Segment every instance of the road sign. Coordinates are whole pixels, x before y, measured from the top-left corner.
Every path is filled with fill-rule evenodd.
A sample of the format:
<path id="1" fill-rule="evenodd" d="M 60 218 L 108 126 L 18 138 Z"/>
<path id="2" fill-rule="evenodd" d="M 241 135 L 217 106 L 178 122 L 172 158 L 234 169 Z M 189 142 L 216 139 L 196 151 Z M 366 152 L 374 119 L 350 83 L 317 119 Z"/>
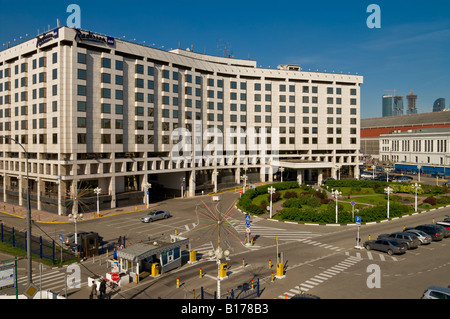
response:
<path id="1" fill-rule="evenodd" d="M 355 219 L 356 224 L 360 225 L 361 223 L 361 217 L 360 216 L 356 216 Z"/>
<path id="2" fill-rule="evenodd" d="M 251 232 L 251 229 L 250 228 L 246 228 L 246 232 L 249 233 Z"/>
<path id="3" fill-rule="evenodd" d="M 120 275 L 117 273 L 112 273 L 111 276 L 111 280 L 116 282 L 120 279 Z"/>
<path id="4" fill-rule="evenodd" d="M 251 227 L 251 222 L 246 222 L 246 227 L 249 228 Z"/>
<path id="5" fill-rule="evenodd" d="M 59 234 L 59 239 L 62 243 L 63 239 L 63 234 Z"/>
<path id="6" fill-rule="evenodd" d="M 351 205 L 354 206 L 356 204 L 355 201 L 351 201 Z"/>
<path id="7" fill-rule="evenodd" d="M 249 222 L 250 222 L 251 218 L 252 217 L 248 214 L 246 214 L 245 217 L 246 221 Z"/>

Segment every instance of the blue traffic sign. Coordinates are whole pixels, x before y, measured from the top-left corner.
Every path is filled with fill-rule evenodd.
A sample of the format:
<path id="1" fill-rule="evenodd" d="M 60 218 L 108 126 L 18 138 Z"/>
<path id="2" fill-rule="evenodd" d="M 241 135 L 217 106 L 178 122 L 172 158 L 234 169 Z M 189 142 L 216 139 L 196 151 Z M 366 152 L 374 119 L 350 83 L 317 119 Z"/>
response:
<path id="1" fill-rule="evenodd" d="M 359 216 L 355 216 L 355 220 L 357 224 L 361 224 L 361 217 Z"/>
<path id="2" fill-rule="evenodd" d="M 251 222 L 246 222 L 246 228 L 250 228 L 251 226 Z"/>
<path id="3" fill-rule="evenodd" d="M 248 214 L 246 214 L 245 217 L 246 221 L 249 222 L 250 222 L 251 218 L 252 217 Z"/>
<path id="4" fill-rule="evenodd" d="M 63 239 L 63 235 L 61 234 L 59 234 L 59 239 L 62 243 Z"/>
<path id="5" fill-rule="evenodd" d="M 351 205 L 354 206 L 355 205 L 355 201 L 351 201 Z"/>

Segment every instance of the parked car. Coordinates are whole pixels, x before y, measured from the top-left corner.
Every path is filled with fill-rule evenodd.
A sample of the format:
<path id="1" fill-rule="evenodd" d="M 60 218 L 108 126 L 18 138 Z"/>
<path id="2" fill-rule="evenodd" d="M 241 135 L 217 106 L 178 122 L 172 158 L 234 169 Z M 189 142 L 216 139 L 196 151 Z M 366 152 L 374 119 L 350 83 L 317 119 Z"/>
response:
<path id="1" fill-rule="evenodd" d="M 442 230 L 444 238 L 446 238 L 450 237 L 450 230 L 449 230 L 445 227 L 444 226 L 439 224 L 440 223 L 436 223 L 436 227 L 440 228 Z"/>
<path id="2" fill-rule="evenodd" d="M 366 241 L 363 245 L 367 250 L 371 250 L 372 249 L 381 251 L 386 252 L 390 255 L 397 254 L 402 254 L 406 252 L 406 250 L 405 246 L 394 240 L 390 239 L 378 239 L 376 240 L 372 240 Z"/>
<path id="3" fill-rule="evenodd" d="M 66 245 L 70 245 L 75 244 L 75 235 L 74 233 L 70 233 L 66 238 L 63 243 Z M 77 232 L 77 243 L 80 244 L 81 242 L 81 236 L 84 235 L 89 235 L 94 233 L 95 232 L 90 232 L 80 231 L 82 232 Z M 103 240 L 103 237 L 99 236 L 98 237 L 100 244 Z"/>
<path id="4" fill-rule="evenodd" d="M 142 217 L 141 216 L 141 221 L 147 223 L 162 219 L 166 219 L 170 217 L 170 213 L 168 211 L 158 210 L 152 210 L 146 215 Z"/>
<path id="5" fill-rule="evenodd" d="M 420 225 L 412 228 L 416 229 L 420 230 L 430 235 L 433 241 L 441 241 L 444 237 L 442 230 L 438 227 L 435 227 L 437 226 L 432 224 L 429 224 L 425 225 Z M 408 230 L 411 229 L 411 228 L 407 228 L 404 230 Z"/>
<path id="6" fill-rule="evenodd" d="M 450 223 L 450 218 L 446 218 L 442 221 L 445 222 Z"/>
<path id="7" fill-rule="evenodd" d="M 450 230 L 450 220 L 447 222 L 444 221 L 436 222 L 437 226 L 438 225 L 442 226 L 448 230 Z"/>
<path id="8" fill-rule="evenodd" d="M 423 294 L 421 298 L 422 299 L 450 299 L 450 288 L 441 287 L 437 286 L 431 286 L 427 288 L 427 289 Z"/>
<path id="9" fill-rule="evenodd" d="M 404 245 L 406 249 L 410 249 L 419 247 L 420 243 L 420 241 L 417 237 L 417 236 L 411 233 L 403 232 L 394 232 L 396 233 L 388 234 L 382 234 L 378 236 L 378 239 L 384 239 L 382 238 L 388 239 L 392 239 Z"/>
<path id="10" fill-rule="evenodd" d="M 402 183 L 410 183 L 413 179 L 412 177 L 408 176 L 395 176 L 393 179 L 394 181 Z"/>
<path id="11" fill-rule="evenodd" d="M 420 241 L 422 245 L 426 244 L 430 244 L 432 240 L 431 237 L 431 236 L 420 230 L 414 229 L 408 229 L 410 230 L 405 230 L 405 232 L 411 233 L 416 235 Z"/>
<path id="12" fill-rule="evenodd" d="M 360 179 L 371 179 L 375 176 L 373 175 L 375 174 L 367 172 L 363 171 L 360 174 Z"/>

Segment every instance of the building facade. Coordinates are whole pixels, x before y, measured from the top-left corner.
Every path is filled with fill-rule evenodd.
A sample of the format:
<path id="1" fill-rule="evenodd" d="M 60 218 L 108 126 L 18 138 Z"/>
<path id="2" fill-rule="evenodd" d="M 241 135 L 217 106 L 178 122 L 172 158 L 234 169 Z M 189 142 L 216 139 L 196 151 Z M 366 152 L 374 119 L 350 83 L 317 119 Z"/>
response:
<path id="1" fill-rule="evenodd" d="M 439 166 L 444 167 L 450 164 L 448 151 L 450 150 L 450 128 L 445 127 L 443 128 L 432 128 L 417 130 L 412 130 L 405 132 L 397 132 L 389 134 L 384 134 L 380 135 L 380 158 L 383 162 L 415 164 L 431 166 Z"/>
<path id="2" fill-rule="evenodd" d="M 336 169 L 346 169 L 351 176 L 358 176 L 358 156 L 360 145 L 360 87 L 363 82 L 363 76 L 310 72 L 305 72 L 298 68 L 258 69 L 256 61 L 217 57 L 181 50 L 165 51 L 86 31 L 62 27 L 0 52 L 0 135 L 15 138 L 28 152 L 28 168 L 26 152 L 11 139 L 2 139 L 0 146 L 0 196 L 3 201 L 24 205 L 26 198 L 26 174 L 29 173 L 32 207 L 62 214 L 70 213 L 83 192 L 91 194 L 93 188 L 100 187 L 101 208 L 113 208 L 132 203 L 142 203 L 150 183 L 150 197 L 158 184 L 162 189 L 185 192 L 192 197 L 206 184 L 240 183 L 245 174 L 257 181 L 272 181 L 279 167 L 295 169 L 299 180 L 319 180 L 324 176 L 336 176 Z M 87 198 L 86 206 L 95 205 L 95 199 Z"/>

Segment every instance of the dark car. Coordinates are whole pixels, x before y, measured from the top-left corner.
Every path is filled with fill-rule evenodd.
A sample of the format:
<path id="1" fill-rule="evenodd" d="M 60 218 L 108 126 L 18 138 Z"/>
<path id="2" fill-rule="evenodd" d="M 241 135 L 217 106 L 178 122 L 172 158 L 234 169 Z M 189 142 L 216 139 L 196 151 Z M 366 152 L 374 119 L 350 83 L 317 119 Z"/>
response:
<path id="1" fill-rule="evenodd" d="M 390 255 L 397 254 L 402 254 L 406 252 L 406 250 L 405 246 L 394 240 L 390 239 L 379 239 L 375 240 L 371 240 L 367 241 L 363 244 L 364 246 L 367 250 L 371 250 L 372 249 L 381 251 L 386 252 Z"/>
<path id="2" fill-rule="evenodd" d="M 436 227 L 440 228 L 442 230 L 444 238 L 446 238 L 450 237 L 450 230 L 445 226 L 443 225 L 448 223 L 443 223 L 437 222 L 436 225 Z"/>
<path id="3" fill-rule="evenodd" d="M 388 234 L 383 234 L 378 236 L 378 239 L 382 239 L 384 238 L 396 240 L 399 243 L 404 245 L 406 249 L 418 248 L 420 244 L 420 241 L 417 236 L 411 233 L 399 232 L 394 232 L 396 233 Z"/>
<path id="4" fill-rule="evenodd" d="M 412 228 L 420 230 L 430 235 L 433 241 L 441 241 L 444 237 L 444 235 L 441 229 L 435 225 L 431 224 L 426 224 L 428 225 L 420 225 Z M 409 228 L 404 229 L 407 231 Z"/>
<path id="5" fill-rule="evenodd" d="M 444 221 L 436 222 L 436 224 L 444 227 L 445 229 L 450 230 L 450 220 L 448 221 Z"/>

